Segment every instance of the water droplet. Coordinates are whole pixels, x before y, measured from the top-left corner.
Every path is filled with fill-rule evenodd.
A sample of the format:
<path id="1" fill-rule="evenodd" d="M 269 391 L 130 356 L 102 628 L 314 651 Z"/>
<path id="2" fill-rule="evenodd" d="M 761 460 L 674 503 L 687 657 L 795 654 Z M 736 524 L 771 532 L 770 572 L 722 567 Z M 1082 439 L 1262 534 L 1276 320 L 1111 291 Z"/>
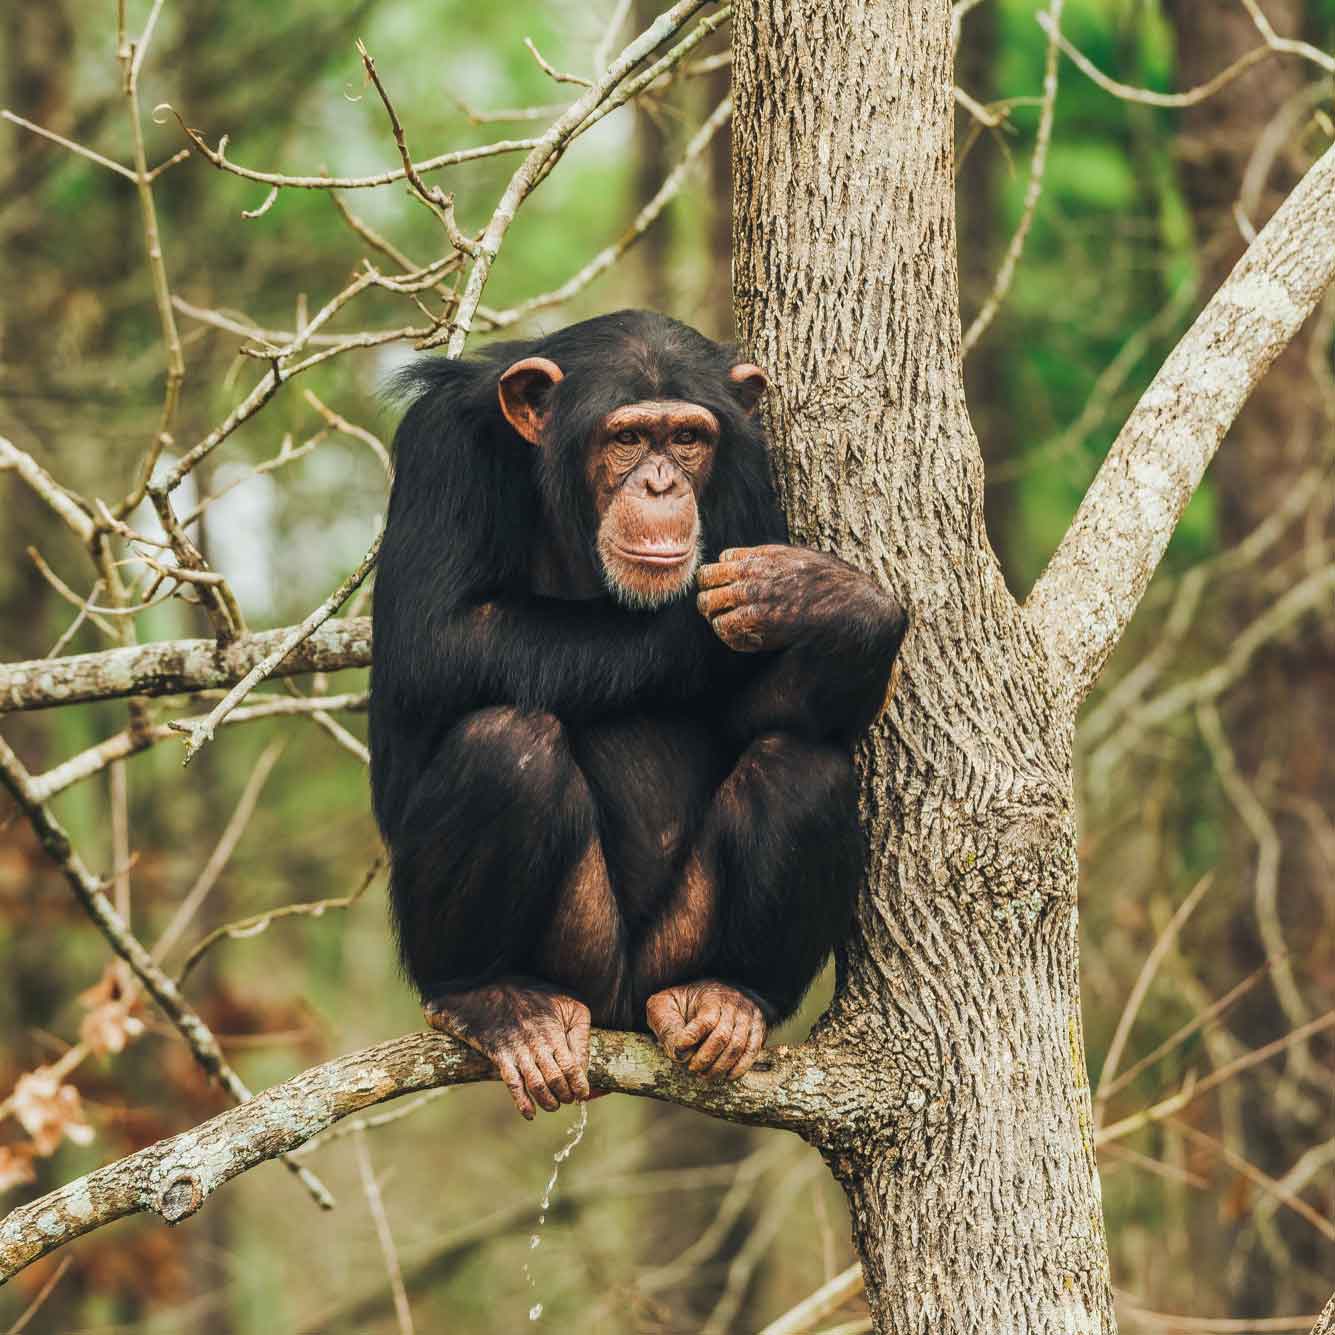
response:
<path id="1" fill-rule="evenodd" d="M 554 1154 L 552 1171 L 542 1198 L 538 1220 L 539 1229 L 545 1224 L 562 1163 L 566 1160 L 584 1135 L 588 1121 L 588 1103 L 582 1103 L 575 1121 L 567 1133 L 568 1138 L 566 1144 Z M 536 1281 L 526 1260 L 522 1268 L 523 1275 L 530 1289 L 537 1289 Z M 529 1310 L 529 1320 L 536 1323 L 542 1315 L 545 1306 L 538 1301 Z M 531 1253 L 540 1246 L 541 1238 L 537 1231 L 530 1235 L 528 1249 Z"/>

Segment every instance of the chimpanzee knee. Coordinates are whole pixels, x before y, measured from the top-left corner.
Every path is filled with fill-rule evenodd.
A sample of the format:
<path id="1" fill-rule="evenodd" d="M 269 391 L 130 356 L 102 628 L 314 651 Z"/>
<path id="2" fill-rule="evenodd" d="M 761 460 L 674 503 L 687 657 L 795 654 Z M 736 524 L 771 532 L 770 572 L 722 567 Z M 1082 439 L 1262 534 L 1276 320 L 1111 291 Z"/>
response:
<path id="1" fill-rule="evenodd" d="M 561 723 L 551 715 L 500 707 L 474 712 L 450 730 L 418 783 L 396 843 L 391 887 L 404 966 L 425 997 L 477 985 L 501 974 L 535 969 L 535 952 L 566 874 L 586 849 L 594 829 L 594 809 L 587 785 L 569 752 Z"/>

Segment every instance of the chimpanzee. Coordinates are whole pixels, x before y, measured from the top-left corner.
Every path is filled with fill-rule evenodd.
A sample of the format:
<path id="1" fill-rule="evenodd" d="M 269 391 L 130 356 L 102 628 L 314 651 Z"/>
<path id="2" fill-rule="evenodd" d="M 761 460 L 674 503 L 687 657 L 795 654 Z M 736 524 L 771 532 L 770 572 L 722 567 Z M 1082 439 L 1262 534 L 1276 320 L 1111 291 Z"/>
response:
<path id="1" fill-rule="evenodd" d="M 766 376 L 691 328 L 653 312 L 624 311 L 585 321 L 529 343 L 496 343 L 467 360 L 422 359 L 402 376 L 398 388 L 415 395 L 395 436 L 396 467 L 375 594 L 371 724 L 373 805 L 392 855 L 391 900 L 402 959 L 432 1023 L 490 1058 L 522 1115 L 586 1097 L 589 1025 L 651 1029 L 669 1055 L 705 1077 L 739 1077 L 753 1064 L 771 1024 L 791 1014 L 848 926 L 863 856 L 850 744 L 881 709 L 906 621 L 899 604 L 863 573 L 833 556 L 788 545 L 756 408 Z"/>

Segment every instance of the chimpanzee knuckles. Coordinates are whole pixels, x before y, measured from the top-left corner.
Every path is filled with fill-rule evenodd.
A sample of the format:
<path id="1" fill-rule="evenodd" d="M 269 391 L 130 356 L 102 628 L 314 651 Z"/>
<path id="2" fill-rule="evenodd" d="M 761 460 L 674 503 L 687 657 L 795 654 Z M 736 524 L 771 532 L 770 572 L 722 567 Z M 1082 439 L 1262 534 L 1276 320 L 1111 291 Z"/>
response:
<path id="1" fill-rule="evenodd" d="M 564 373 L 556 363 L 544 357 L 532 356 L 515 363 L 501 375 L 498 385 L 498 395 L 502 411 L 507 420 L 521 436 L 531 444 L 538 444 L 547 418 L 546 393 L 564 378 Z"/>
<path id="2" fill-rule="evenodd" d="M 748 412 L 754 412 L 762 395 L 768 387 L 767 377 L 760 367 L 750 363 L 738 363 L 729 370 L 729 378 L 737 388 Z"/>

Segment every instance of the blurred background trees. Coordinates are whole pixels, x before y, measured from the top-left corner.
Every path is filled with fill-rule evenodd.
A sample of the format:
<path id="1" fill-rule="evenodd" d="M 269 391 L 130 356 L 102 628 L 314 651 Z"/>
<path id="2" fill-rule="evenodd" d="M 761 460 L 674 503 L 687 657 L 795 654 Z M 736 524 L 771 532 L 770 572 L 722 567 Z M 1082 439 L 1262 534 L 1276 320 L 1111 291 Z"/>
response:
<path id="1" fill-rule="evenodd" d="M 1330 302 L 1259 389 L 1183 523 L 1149 597 L 1084 718 L 1082 749 L 1084 1004 L 1094 1086 L 1151 947 L 1163 949 L 1119 1065 L 1126 1072 L 1196 1017 L 1210 1020 L 1098 1104 L 1108 1126 L 1335 1007 L 1335 722 L 1333 306 Z M 1166 352 L 1295 179 L 1331 138 L 1331 65 L 1297 53 L 1273 54 L 1208 97 L 1180 98 L 1262 44 L 1245 0 L 1066 0 L 1062 32 L 1121 95 L 1062 59 L 1041 192 L 1013 284 L 968 361 L 970 405 L 988 463 L 989 530 L 1017 593 L 1033 583 L 1122 421 Z M 564 1174 L 537 1253 L 527 1243 L 562 1123 L 522 1126 L 499 1088 L 455 1089 L 366 1139 L 419 1330 L 514 1331 L 537 1299 L 549 1328 L 596 1331 L 755 1331 L 851 1263 L 842 1196 L 803 1145 L 620 1097 L 600 1101 Z M 588 75 L 618 4 L 190 3 L 167 6 L 142 78 L 144 108 L 166 102 L 239 163 L 295 172 L 367 173 L 394 164 L 394 148 L 353 44 L 361 36 L 388 80 L 417 156 L 533 131 L 533 121 L 487 122 L 494 110 L 557 106 L 579 91 L 550 81 L 522 44 L 527 35 L 556 68 Z M 1127 1329 L 1185 1329 L 1151 1313 L 1298 1319 L 1328 1299 L 1335 1258 L 1335 1057 L 1321 1036 L 1289 1047 L 1181 1113 L 1103 1145 L 1104 1202 Z M 0 124 L 0 432 L 84 495 L 122 495 L 162 407 L 162 347 L 133 184 L 12 124 Z M 229 830 L 235 844 L 168 964 L 217 926 L 288 903 L 356 892 L 379 856 L 361 764 L 319 727 L 282 719 L 223 731 L 182 779 L 176 746 L 159 745 L 124 766 L 68 789 L 54 806 L 96 870 L 121 870 L 113 814 L 128 811 L 134 920 L 147 940 L 163 932 Z M 372 1331 L 398 1328 L 353 1138 L 310 1155 L 341 1204 L 324 1216 L 278 1167 L 244 1176 L 179 1231 L 136 1220 L 85 1238 L 29 1329 L 156 1332 Z M 383 440 L 395 421 L 376 393 L 406 349 L 392 344 L 316 368 L 192 475 L 196 498 L 240 483 L 205 513 L 195 540 L 258 626 L 296 622 L 361 558 L 384 506 L 384 470 L 363 437 L 333 427 L 303 393 Z M 377 879 L 350 909 L 281 919 L 253 938 L 222 941 L 190 976 L 187 990 L 252 1088 L 420 1022 L 393 965 Z M 156 191 L 167 269 L 184 302 L 288 330 L 342 286 L 368 248 L 325 191 L 288 190 L 259 218 L 266 188 L 217 173 L 197 156 L 171 169 Z M 485 294 L 494 309 L 555 287 L 627 228 L 726 89 L 726 28 L 696 53 L 707 67 L 582 138 L 519 215 Z M 1035 0 L 985 0 L 962 11 L 958 83 L 996 125 L 960 109 L 958 147 L 964 326 L 985 306 L 1026 204 L 1048 48 Z M 105 1009 L 106 950 L 19 818 L 0 827 L 0 1097 L 63 1056 Z M 224 1106 L 169 1027 L 145 1007 L 124 1051 L 95 1053 L 69 1074 L 91 1131 L 28 1163 L 21 1099 L 6 1102 L 0 1149 L 9 1204 L 197 1121 Z M 131 144 L 115 51 L 115 8 L 49 0 L 2 16 L 3 106 L 124 162 Z M 644 241 L 573 301 L 526 321 L 535 330 L 624 305 L 656 305 L 718 337 L 730 334 L 726 128 Z M 44 656 L 75 616 L 26 549 L 86 595 L 79 547 L 12 474 L 0 471 L 0 661 Z M 193 442 L 220 420 L 255 378 L 238 337 L 177 312 L 189 371 L 172 435 Z M 124 727 L 124 703 L 4 717 L 3 737 L 37 772 Z M 419 263 L 440 253 L 439 224 L 397 187 L 342 196 L 347 208 Z M 1260 0 L 1275 33 L 1331 50 L 1335 0 Z M 479 226 L 513 163 L 491 158 L 449 170 L 462 227 Z M 199 612 L 171 600 L 137 619 L 144 639 L 206 634 Z M 54 1256 L 0 1294 L 0 1327 L 15 1319 L 62 1262 Z M 171 117 L 145 118 L 150 163 L 168 159 L 184 142 Z M 403 323 L 402 298 L 368 293 L 357 327 Z M 1211 886 L 1178 935 L 1165 936 L 1172 913 L 1206 874 Z M 90 620 L 64 648 L 79 653 L 110 642 Z M 287 437 L 311 450 L 260 477 Z M 1260 969 L 1264 975 L 1225 1013 L 1210 1006 Z M 326 689 L 360 690 L 365 674 L 347 673 Z M 637 31 L 661 7 L 634 0 Z"/>

